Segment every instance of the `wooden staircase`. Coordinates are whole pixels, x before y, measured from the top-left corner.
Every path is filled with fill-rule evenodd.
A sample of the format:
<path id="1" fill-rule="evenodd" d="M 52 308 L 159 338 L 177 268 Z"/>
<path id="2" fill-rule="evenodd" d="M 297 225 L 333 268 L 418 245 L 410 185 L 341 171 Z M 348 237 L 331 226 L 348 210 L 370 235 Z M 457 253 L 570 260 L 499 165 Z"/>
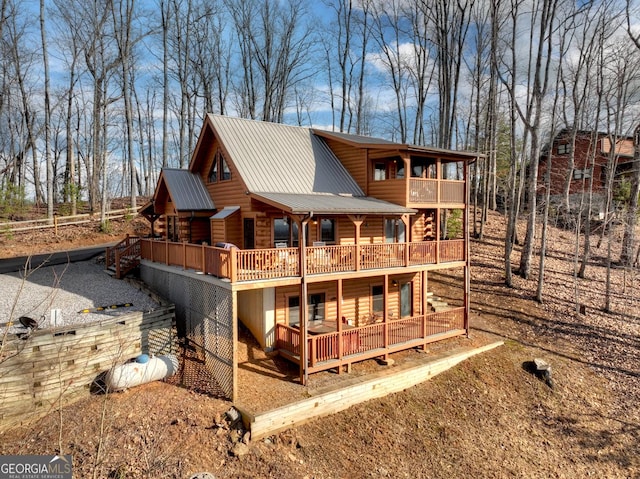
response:
<path id="1" fill-rule="evenodd" d="M 427 303 L 430 307 L 433 312 L 440 312 L 445 311 L 451 309 L 448 303 L 444 301 L 442 301 L 440 297 L 434 296 L 433 292 L 427 292 Z"/>
<path id="2" fill-rule="evenodd" d="M 127 235 L 126 238 L 112 247 L 107 248 L 105 258 L 105 269 L 107 273 L 118 279 L 123 278 L 140 264 L 141 254 L 139 237 Z"/>

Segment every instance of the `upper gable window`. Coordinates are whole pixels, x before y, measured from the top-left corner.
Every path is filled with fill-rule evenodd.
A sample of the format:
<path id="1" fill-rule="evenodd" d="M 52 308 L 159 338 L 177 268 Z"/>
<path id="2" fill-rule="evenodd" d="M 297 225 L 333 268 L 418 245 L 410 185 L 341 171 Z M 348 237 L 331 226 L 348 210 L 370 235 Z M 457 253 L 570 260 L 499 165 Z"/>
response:
<path id="1" fill-rule="evenodd" d="M 218 149 L 214 157 L 212 164 L 211 169 L 208 176 L 208 183 L 215 183 L 219 181 L 231 180 L 231 172 L 227 162 L 225 158 L 224 158 L 220 149 Z"/>
<path id="2" fill-rule="evenodd" d="M 558 144 L 557 147 L 557 154 L 559 155 L 570 154 L 571 150 L 571 148 L 569 144 L 568 143 L 564 143 L 562 144 Z"/>

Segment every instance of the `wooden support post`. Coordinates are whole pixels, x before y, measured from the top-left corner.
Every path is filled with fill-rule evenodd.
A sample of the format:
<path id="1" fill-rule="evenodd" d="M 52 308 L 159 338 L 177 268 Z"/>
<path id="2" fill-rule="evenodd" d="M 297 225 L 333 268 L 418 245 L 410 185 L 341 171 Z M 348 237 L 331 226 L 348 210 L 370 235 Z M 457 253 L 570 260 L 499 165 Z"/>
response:
<path id="1" fill-rule="evenodd" d="M 168 240 L 168 236 L 166 236 L 165 239 L 165 261 L 166 265 L 169 265 L 169 253 L 168 251 L 169 247 Z"/>
<path id="2" fill-rule="evenodd" d="M 410 265 L 410 244 L 411 238 L 409 238 L 410 230 L 410 220 L 409 215 L 403 214 L 401 218 L 404 225 L 405 232 L 404 253 L 404 266 L 407 267 Z"/>
<path id="3" fill-rule="evenodd" d="M 308 379 L 308 360 L 309 356 L 308 345 L 308 308 L 307 301 L 308 303 L 307 293 L 308 289 L 306 279 L 306 264 L 307 266 L 306 249 L 307 240 L 306 233 L 306 226 L 311 219 L 312 215 L 308 215 L 301 222 L 300 260 L 301 275 L 300 294 L 300 309 L 299 313 L 300 319 L 300 332 L 301 336 L 300 345 L 300 379 L 302 384 L 306 386 Z"/>
<path id="4" fill-rule="evenodd" d="M 205 246 L 206 248 L 206 242 L 203 242 L 201 246 L 201 270 L 203 274 L 207 274 L 206 267 L 206 251 Z"/>
<path id="5" fill-rule="evenodd" d="M 470 198 L 469 177 L 469 163 L 465 162 L 464 172 L 465 188 L 465 202 L 463 228 L 464 236 L 464 256 L 465 260 L 464 273 L 464 328 L 466 332 L 467 339 L 469 336 L 469 323 L 470 301 L 470 249 L 469 218 L 469 202 Z"/>
<path id="6" fill-rule="evenodd" d="M 385 352 L 384 359 L 387 360 L 389 355 L 387 351 L 389 347 L 389 335 L 388 312 L 387 310 L 388 306 L 388 299 L 389 289 L 388 284 L 389 278 L 387 274 L 384 275 L 383 292 L 383 323 L 384 345 Z"/>
<path id="7" fill-rule="evenodd" d="M 235 248 L 231 248 L 229 251 L 230 263 L 229 267 L 230 269 L 229 274 L 230 272 L 230 279 L 232 283 L 237 282 L 238 262 L 238 250 Z M 220 257 L 218 254 L 218 258 Z"/>
<path id="8" fill-rule="evenodd" d="M 336 306 L 337 316 L 336 318 L 337 322 L 337 331 L 338 335 L 337 338 L 338 358 L 341 363 L 344 354 L 343 347 L 343 335 L 342 312 L 342 279 L 338 279 L 336 287 L 337 291 L 336 297 L 337 307 Z M 342 370 L 342 364 L 338 368 L 338 374 L 341 374 Z"/>
<path id="9" fill-rule="evenodd" d="M 183 270 L 186 270 L 186 244 L 187 244 L 186 240 L 183 240 L 182 243 L 182 256 Z"/>

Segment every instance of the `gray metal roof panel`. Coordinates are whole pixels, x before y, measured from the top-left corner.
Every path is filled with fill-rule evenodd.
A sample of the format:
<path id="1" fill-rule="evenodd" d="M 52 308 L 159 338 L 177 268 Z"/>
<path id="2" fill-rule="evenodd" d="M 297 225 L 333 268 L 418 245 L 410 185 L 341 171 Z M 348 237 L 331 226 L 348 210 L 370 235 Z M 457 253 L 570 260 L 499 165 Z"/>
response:
<path id="1" fill-rule="evenodd" d="M 294 194 L 272 193 L 261 193 L 253 195 L 270 203 L 281 205 L 295 214 L 306 214 L 312 212 L 316 214 L 365 214 L 388 215 L 413 214 L 417 210 L 373 198 L 362 196 L 351 196 L 328 194 Z"/>
<path id="2" fill-rule="evenodd" d="M 224 219 L 241 210 L 239 206 L 226 206 L 221 210 L 211 217 L 211 219 Z"/>
<path id="3" fill-rule="evenodd" d="M 201 177 L 185 169 L 179 169 L 163 168 L 162 173 L 169 193 L 177 211 L 186 211 L 215 210 L 215 206 Z"/>
<path id="4" fill-rule="evenodd" d="M 322 137 L 331 138 L 341 141 L 345 141 L 356 145 L 388 149 L 390 148 L 402 150 L 407 150 L 431 154 L 461 156 L 473 161 L 479 157 L 486 157 L 482 153 L 466 151 L 459 151 L 433 147 L 393 142 L 385 139 L 371 137 L 344 133 L 318 129 L 313 129 L 314 133 Z"/>
<path id="5" fill-rule="evenodd" d="M 318 137 L 308 128 L 215 115 L 208 115 L 218 137 L 228 152 L 231 160 L 238 170 L 250 192 L 279 192 L 293 194 L 328 193 L 361 196 L 365 195 L 362 190 L 322 139 Z"/>

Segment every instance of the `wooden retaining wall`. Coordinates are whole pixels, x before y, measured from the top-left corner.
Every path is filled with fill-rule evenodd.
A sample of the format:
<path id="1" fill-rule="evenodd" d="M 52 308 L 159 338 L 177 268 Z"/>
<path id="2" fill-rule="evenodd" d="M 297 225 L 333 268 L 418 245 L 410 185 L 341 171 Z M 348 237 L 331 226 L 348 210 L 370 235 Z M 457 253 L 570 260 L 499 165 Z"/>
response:
<path id="1" fill-rule="evenodd" d="M 151 312 L 133 312 L 101 321 L 33 332 L 27 339 L 8 334 L 0 350 L 0 432 L 24 420 L 30 420 L 44 415 L 58 407 L 90 394 L 98 377 L 113 366 L 133 358 L 143 353 L 160 355 L 177 352 L 174 330 L 174 305 L 165 305 Z"/>
<path id="2" fill-rule="evenodd" d="M 353 383 L 341 388 L 313 393 L 311 397 L 261 414 L 251 414 L 246 407 L 235 405 L 242 414 L 245 425 L 251 432 L 251 440 L 263 438 L 283 430 L 319 417 L 337 413 L 359 403 L 385 396 L 392 393 L 399 392 L 423 382 L 440 373 L 477 354 L 485 352 L 504 344 L 500 341 L 478 348 L 465 348 L 445 354 L 437 359 L 417 365 L 413 364 L 406 367 L 391 368 L 373 378 L 355 379 Z"/>

